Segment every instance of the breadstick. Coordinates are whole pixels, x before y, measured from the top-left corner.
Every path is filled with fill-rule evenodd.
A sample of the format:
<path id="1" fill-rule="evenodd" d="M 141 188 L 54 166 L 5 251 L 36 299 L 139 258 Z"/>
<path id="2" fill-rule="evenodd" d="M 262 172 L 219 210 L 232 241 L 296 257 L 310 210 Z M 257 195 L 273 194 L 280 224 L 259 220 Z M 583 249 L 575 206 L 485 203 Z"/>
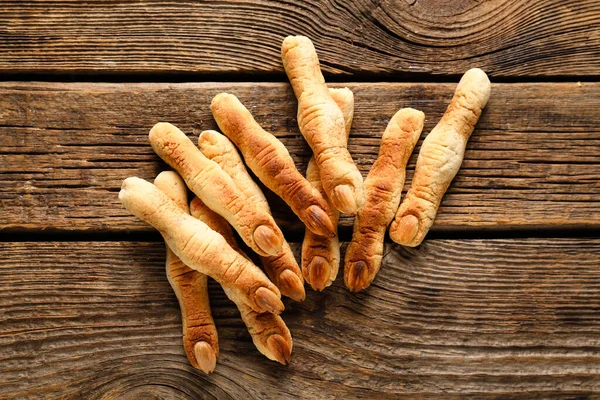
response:
<path id="1" fill-rule="evenodd" d="M 305 230 L 305 234 L 302 249 L 302 269 L 305 280 L 309 283 L 314 290 L 321 291 L 325 288 L 331 285 L 336 278 L 339 269 L 340 257 L 340 245 L 337 237 L 331 238 L 316 235 L 309 230 Z M 354 110 L 354 99 L 352 91 L 348 88 L 334 89 L 330 88 L 329 92 L 332 97 L 344 115 L 346 138 L 347 139 L 349 135 L 352 123 Z M 311 158 L 306 172 L 306 176 L 313 186 L 325 196 L 321 183 L 319 169 L 313 156 Z M 331 204 L 329 217 L 336 227 L 336 235 L 339 213 Z"/>
<path id="2" fill-rule="evenodd" d="M 398 111 L 391 119 L 382 137 L 378 157 L 372 166 L 364 184 L 366 199 L 365 205 L 359 210 L 355 219 L 352 239 L 346 251 L 344 273 L 344 279 L 346 286 L 355 293 L 369 286 L 380 268 L 383 256 L 385 233 L 398 208 L 406 174 L 406 165 L 418 140 L 422 130 L 425 116 L 422 112 L 410 108 L 406 108 Z"/>
<path id="3" fill-rule="evenodd" d="M 203 131 L 200 136 L 198 142 L 200 148 L 204 155 L 218 163 L 225 172 L 229 174 L 246 197 L 248 202 L 253 203 L 255 207 L 261 208 L 270 214 L 270 209 L 262 192 L 249 175 L 240 156 L 229 139 L 220 133 L 213 131 Z M 280 290 L 282 294 L 298 301 L 304 301 L 305 293 L 302 274 L 289 244 L 284 240 L 280 253 L 275 256 L 261 256 L 261 260 L 266 273 L 271 280 Z"/>
<path id="4" fill-rule="evenodd" d="M 182 210 L 158 188 L 143 179 L 133 177 L 125 179 L 118 197 L 128 210 L 141 219 L 153 226 L 160 232 L 170 248 L 186 265 L 213 278 L 223 286 L 231 289 L 233 302 L 244 302 L 257 312 L 281 313 L 284 307 L 280 299 L 280 292 L 268 279 L 261 270 L 230 247 L 222 236 L 216 233 L 205 224 L 186 213 Z"/>
<path id="5" fill-rule="evenodd" d="M 270 214 L 261 210 L 257 210 L 244 201 L 244 197 L 232 180 L 216 163 L 206 158 L 184 133 L 174 126 L 167 123 L 157 123 L 150 132 L 149 138 L 155 152 L 181 175 L 190 189 L 211 209 L 224 217 L 238 232 L 247 245 L 259 254 L 264 255 L 277 255 L 281 249 L 283 241 L 283 235 Z"/>
<path id="6" fill-rule="evenodd" d="M 307 37 L 299 36 L 288 36 L 282 43 L 282 59 L 284 67 L 298 101 L 298 113 L 297 117 L 300 130 L 313 151 L 315 158 L 320 170 L 322 184 L 329 198 L 337 209 L 343 213 L 354 214 L 364 204 L 363 185 L 362 177 L 347 149 L 347 141 L 345 133 L 344 120 L 342 112 L 329 93 L 319 66 L 319 61 L 313 44 Z"/>
<path id="7" fill-rule="evenodd" d="M 412 247 L 417 246 L 422 242 L 433 223 L 442 198 L 461 165 L 464 155 L 467 142 L 472 133 L 482 111 L 490 97 L 491 85 L 487 76 L 482 70 L 475 68 L 466 72 L 458 84 L 453 98 L 441 120 L 425 139 L 419 154 L 414 175 L 411 186 L 399 208 L 390 229 L 390 235 L 392 240 L 399 244 Z"/>
<path id="8" fill-rule="evenodd" d="M 256 122 L 251 114 L 235 96 L 227 93 L 221 93 L 214 97 L 211 103 L 211 109 L 214 118 L 222 132 L 235 144 L 242 154 L 247 165 L 264 184 L 284 200 L 311 231 L 324 236 L 334 236 L 334 227 L 327 214 L 329 206 L 325 200 L 298 171 L 293 160 L 285 146 L 274 136 L 266 131 Z"/>
<path id="9" fill-rule="evenodd" d="M 184 349 L 191 364 L 208 374 L 214 371 L 219 351 L 217 332 L 211 312 L 207 288 L 207 276 L 186 266 L 172 251 L 166 244 L 166 271 L 168 280 L 178 299 L 182 316 Z M 163 171 L 155 179 L 154 184 L 168 196 L 185 212 L 189 212 L 187 200 L 187 187 L 178 174 L 173 171 Z"/>
<path id="10" fill-rule="evenodd" d="M 242 319 L 246 325 L 255 345 L 259 351 L 268 358 L 279 362 L 285 365 L 289 363 L 292 349 L 292 339 L 289 330 L 280 316 L 269 313 L 257 313 L 249 307 L 242 303 L 237 303 Z M 229 245 L 243 256 L 248 258 L 239 248 L 235 240 L 230 226 L 222 217 L 210 210 L 207 206 L 203 204 L 199 198 L 195 197 L 190 205 L 190 209 L 193 216 L 204 222 L 212 229 L 222 235 Z M 229 290 L 225 288 L 225 293 L 230 296 Z"/>

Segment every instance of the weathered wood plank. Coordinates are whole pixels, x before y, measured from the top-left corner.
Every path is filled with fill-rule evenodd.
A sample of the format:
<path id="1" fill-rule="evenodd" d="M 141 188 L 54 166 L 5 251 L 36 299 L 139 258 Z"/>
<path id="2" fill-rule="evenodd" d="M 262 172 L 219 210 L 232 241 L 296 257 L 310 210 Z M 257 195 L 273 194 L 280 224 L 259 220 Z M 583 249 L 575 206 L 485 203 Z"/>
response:
<path id="1" fill-rule="evenodd" d="M 417 250 L 388 245 L 381 272 L 368 290 L 355 296 L 347 291 L 340 279 L 322 294 L 309 291 L 306 303 L 288 304 L 284 316 L 294 338 L 293 362 L 286 368 L 267 360 L 255 350 L 235 308 L 216 285 L 211 285 L 211 301 L 220 336 L 221 354 L 215 374 L 209 378 L 191 369 L 182 350 L 179 308 L 164 275 L 164 251 L 162 243 L 79 242 L 1 243 L 0 253 L 0 398 L 146 398 L 151 392 L 164 398 L 376 398 L 463 396 L 470 394 L 478 398 L 583 398 L 600 393 L 600 239 L 513 239 L 509 240 L 429 240 Z"/>
<path id="2" fill-rule="evenodd" d="M 184 72 L 204 74 L 219 73 L 276 73 L 283 76 L 279 53 L 282 38 L 290 34 L 305 34 L 314 39 L 326 72 L 334 74 L 417 74 L 456 75 L 473 66 L 482 67 L 493 76 L 600 75 L 600 5 L 597 0 L 523 0 L 457 1 L 441 2 L 433 0 L 364 0 L 347 2 L 309 0 L 286 2 L 268 0 L 182 1 L 151 0 L 140 2 L 116 0 L 87 2 L 56 0 L 4 0 L 0 6 L 0 72 L 73 73 L 167 73 Z"/>
<path id="3" fill-rule="evenodd" d="M 295 115 L 296 102 L 288 85 L 279 83 L 128 84 L 1 83 L 0 88 L 0 225 L 3 229 L 120 230 L 150 231 L 150 227 L 130 216 L 118 201 L 117 193 L 124 178 L 134 174 L 150 180 L 165 166 L 152 151 L 146 135 L 156 121 L 169 121 L 179 126 L 195 140 L 202 130 L 216 127 L 209 110 L 210 99 L 218 92 L 229 91 L 239 96 L 253 112 L 260 123 L 284 142 L 302 170 L 308 161 L 309 149 L 298 131 Z M 490 229 L 556 227 L 565 228 L 598 227 L 600 223 L 600 83 L 559 84 L 496 84 L 490 101 L 469 144 L 463 165 L 442 204 L 434 230 L 451 230 L 486 227 Z M 425 135 L 437 122 L 452 96 L 454 85 L 442 84 L 360 83 L 347 85 L 356 93 L 356 113 L 349 148 L 365 176 L 377 154 L 379 139 L 390 117 L 401 107 L 412 106 L 426 112 Z M 301 230 L 299 222 L 286 206 L 272 195 L 272 206 L 280 224 L 287 230 Z M 419 146 L 410 161 L 407 186 L 410 182 Z M 341 223 L 347 227 L 352 221 L 345 218 Z"/>

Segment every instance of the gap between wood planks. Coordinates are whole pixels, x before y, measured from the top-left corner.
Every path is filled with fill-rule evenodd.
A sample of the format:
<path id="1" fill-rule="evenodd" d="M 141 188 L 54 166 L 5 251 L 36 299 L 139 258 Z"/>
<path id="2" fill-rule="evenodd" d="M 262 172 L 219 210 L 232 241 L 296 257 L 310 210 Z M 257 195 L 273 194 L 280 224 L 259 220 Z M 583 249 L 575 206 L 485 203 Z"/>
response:
<path id="1" fill-rule="evenodd" d="M 288 82 L 287 76 L 283 73 L 275 72 L 276 73 L 258 72 L 249 74 L 245 73 L 215 73 L 173 72 L 153 73 L 149 72 L 129 73 L 111 73 L 107 72 L 89 73 L 81 72 L 77 73 L 59 72 L 44 73 L 40 72 L 17 73 L 5 72 L 0 75 L 0 82 L 22 81 L 53 82 L 71 83 L 75 82 L 108 83 L 198 83 L 206 82 L 227 83 L 243 82 L 256 83 L 275 83 Z M 434 75 L 426 73 L 375 73 L 367 72 L 350 76 L 329 74 L 324 72 L 326 83 L 345 83 L 349 82 L 366 83 L 381 83 L 385 82 L 398 83 L 457 83 L 465 70 L 460 73 L 449 75 Z M 494 83 L 553 83 L 576 82 L 596 82 L 600 80 L 600 76 L 555 75 L 541 76 L 496 76 L 490 75 L 490 80 Z"/>
<path id="2" fill-rule="evenodd" d="M 563 228 L 544 227 L 534 228 L 513 228 L 499 227 L 483 228 L 479 227 L 447 228 L 433 228 L 424 240 L 439 239 L 473 240 L 488 239 L 535 238 L 600 238 L 597 227 L 582 227 L 572 226 Z M 156 231 L 145 232 L 113 231 L 72 231 L 52 229 L 43 230 L 25 229 L 5 229 L 0 231 L 0 242 L 6 243 L 13 242 L 45 242 L 49 241 L 98 242 L 119 242 L 123 241 L 140 242 L 163 242 L 161 235 Z M 288 243 L 299 243 L 303 241 L 304 231 L 293 230 L 284 233 Z M 340 226 L 338 233 L 340 242 L 350 242 L 352 235 L 352 226 Z M 388 235 L 386 233 L 385 243 L 392 243 Z"/>

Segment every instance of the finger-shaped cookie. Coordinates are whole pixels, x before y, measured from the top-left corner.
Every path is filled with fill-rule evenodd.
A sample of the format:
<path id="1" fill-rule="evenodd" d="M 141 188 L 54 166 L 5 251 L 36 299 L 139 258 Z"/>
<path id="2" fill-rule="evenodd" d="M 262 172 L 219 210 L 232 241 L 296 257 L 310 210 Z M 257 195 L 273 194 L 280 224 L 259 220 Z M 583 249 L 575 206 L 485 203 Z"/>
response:
<path id="1" fill-rule="evenodd" d="M 314 290 L 321 291 L 325 288 L 331 285 L 336 278 L 338 273 L 340 260 L 340 245 L 337 236 L 332 238 L 320 236 L 316 235 L 309 230 L 305 230 L 305 234 L 302 247 L 302 269 L 304 278 L 311 286 Z M 352 123 L 354 110 L 354 99 L 352 91 L 347 88 L 334 89 L 330 88 L 329 93 L 343 113 L 345 123 L 346 141 L 349 135 Z M 325 193 L 322 187 L 319 169 L 313 156 L 309 161 L 306 173 L 306 177 L 316 190 L 321 192 L 325 197 Z M 329 216 L 336 228 L 336 235 L 339 216 L 339 212 L 331 204 Z"/>
<path id="2" fill-rule="evenodd" d="M 206 156 L 219 164 L 223 170 L 229 174 L 246 196 L 248 202 L 254 203 L 256 208 L 262 208 L 270 214 L 270 210 L 262 192 L 250 176 L 233 144 L 226 136 L 214 131 L 203 131 L 199 138 L 199 147 Z M 270 279 L 280 290 L 282 294 L 298 301 L 303 301 L 305 297 L 304 285 L 301 272 L 293 253 L 285 239 L 280 254 L 273 256 L 260 256 L 265 271 Z"/>
<path id="3" fill-rule="evenodd" d="M 289 363 L 292 349 L 292 338 L 289 330 L 280 316 L 269 313 L 258 313 L 242 303 L 237 303 L 242 319 L 246 325 L 255 345 L 259 351 L 268 358 L 279 362 L 285 365 Z M 190 203 L 190 210 L 193 216 L 204 222 L 212 229 L 222 235 L 229 245 L 243 256 L 248 258 L 238 247 L 229 224 L 220 216 L 212 211 L 207 207 L 197 197 Z M 228 289 L 225 289 L 226 294 L 229 296 Z"/>
<path id="4" fill-rule="evenodd" d="M 490 97 L 491 85 L 487 75 L 481 70 L 476 68 L 468 71 L 464 74 L 457 87 L 453 98 L 443 117 L 425 139 L 419 153 L 413 179 L 410 187 L 397 212 L 395 219 L 390 228 L 390 235 L 392 240 L 399 244 L 414 247 L 420 244 L 433 224 L 440 204 L 444 194 L 461 166 L 467 142 L 471 135 L 482 111 Z"/>
<path id="5" fill-rule="evenodd" d="M 406 166 L 421 133 L 425 116 L 421 111 L 406 108 L 398 111 L 391 119 L 382 137 L 378 157 L 371 168 L 364 185 L 366 201 L 364 206 L 359 211 L 355 219 L 352 239 L 347 248 L 345 257 L 344 280 L 347 287 L 352 291 L 356 292 L 369 286 L 380 268 L 383 256 L 385 234 L 388 226 L 393 219 L 398 208 L 406 174 Z"/>
<path id="6" fill-rule="evenodd" d="M 214 371 L 219 352 L 218 335 L 211 312 L 207 287 L 207 276 L 186 266 L 172 251 L 167 244 L 166 249 L 166 272 L 168 280 L 178 299 L 182 316 L 184 349 L 191 364 L 208 374 Z M 157 176 L 154 182 L 155 186 L 161 190 L 185 212 L 189 212 L 187 200 L 187 188 L 181 177 L 175 171 L 164 171 Z"/>
<path id="7" fill-rule="evenodd" d="M 140 178 L 133 177 L 125 179 L 118 197 L 128 210 L 141 219 L 153 226 L 160 232 L 170 248 L 187 266 L 212 277 L 224 287 L 230 288 L 233 295 L 232 301 L 245 303 L 257 312 L 265 312 L 280 313 L 284 308 L 279 291 L 260 269 L 230 247 L 222 236 L 197 219 L 186 213 L 174 202 L 154 185 Z"/>
<path id="8" fill-rule="evenodd" d="M 240 151 L 247 165 L 261 181 L 266 186 L 283 199 L 310 230 L 320 235 L 329 236 L 334 236 L 334 227 L 327 214 L 329 205 L 319 192 L 315 190 L 297 169 L 293 160 L 285 146 L 273 135 L 265 131 L 255 120 L 251 114 L 233 94 L 221 93 L 214 97 L 211 103 L 211 109 L 214 117 L 221 130 L 236 146 Z"/>
<path id="9" fill-rule="evenodd" d="M 155 152 L 181 175 L 190 189 L 211 209 L 224 217 L 238 232 L 246 244 L 260 255 L 275 255 L 280 252 L 283 241 L 283 234 L 277 226 L 271 215 L 260 209 L 256 209 L 246 202 L 245 198 L 228 174 L 223 171 L 217 163 L 206 158 L 187 136 L 176 127 L 167 123 L 158 123 L 151 130 L 149 136 L 150 142 Z"/>
<path id="10" fill-rule="evenodd" d="M 284 67 L 298 101 L 298 124 L 301 132 L 313 151 L 315 158 L 320 170 L 322 184 L 328 197 L 339 211 L 348 214 L 355 214 L 364 203 L 363 180 L 347 149 L 347 144 L 343 114 L 329 93 L 319 66 L 319 61 L 313 44 L 306 36 L 288 36 L 282 43 L 282 59 Z"/>

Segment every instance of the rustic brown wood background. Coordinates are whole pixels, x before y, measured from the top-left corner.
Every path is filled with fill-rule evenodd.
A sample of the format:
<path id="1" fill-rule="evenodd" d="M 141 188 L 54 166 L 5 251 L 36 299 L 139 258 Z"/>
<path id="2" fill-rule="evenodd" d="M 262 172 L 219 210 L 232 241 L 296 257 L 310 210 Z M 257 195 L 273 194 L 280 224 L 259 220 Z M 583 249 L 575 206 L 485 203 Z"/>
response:
<path id="1" fill-rule="evenodd" d="M 450 398 L 600 398 L 600 3 L 596 0 L 461 0 L 444 2 L 433 0 L 187 1 L 165 0 L 126 1 L 14 0 L 0 3 L 0 399 L 43 398 L 141 399 Z M 379 138 L 396 109 L 410 105 L 427 113 L 425 136 L 442 114 L 460 75 L 471 66 L 484 68 L 493 82 L 492 97 L 467 148 L 464 164 L 444 199 L 435 226 L 424 244 L 414 250 L 388 243 L 382 270 L 369 290 L 351 295 L 339 280 L 322 294 L 309 290 L 305 303 L 286 302 L 284 317 L 295 339 L 291 365 L 283 367 L 259 355 L 234 308 L 217 285 L 211 285 L 211 302 L 219 330 L 221 353 L 215 373 L 208 377 L 190 367 L 182 349 L 179 307 L 164 275 L 164 250 L 159 236 L 124 210 L 116 198 L 122 179 L 133 174 L 150 180 L 164 167 L 146 142 L 150 126 L 161 120 L 174 122 L 195 139 L 201 130 L 216 127 L 207 108 L 213 95 L 224 90 L 236 94 L 251 107 L 258 121 L 286 144 L 301 170 L 311 155 L 297 128 L 294 99 L 278 59 L 281 40 L 288 34 L 304 34 L 313 38 L 331 86 L 349 86 L 356 94 L 356 113 L 349 148 L 364 175 L 377 155 Z M 283 203 L 267 192 L 280 224 L 291 241 L 300 241 L 303 228 Z M 341 237 L 348 241 L 352 219 L 342 219 Z M 419 145 L 409 164 L 409 186 Z"/>

